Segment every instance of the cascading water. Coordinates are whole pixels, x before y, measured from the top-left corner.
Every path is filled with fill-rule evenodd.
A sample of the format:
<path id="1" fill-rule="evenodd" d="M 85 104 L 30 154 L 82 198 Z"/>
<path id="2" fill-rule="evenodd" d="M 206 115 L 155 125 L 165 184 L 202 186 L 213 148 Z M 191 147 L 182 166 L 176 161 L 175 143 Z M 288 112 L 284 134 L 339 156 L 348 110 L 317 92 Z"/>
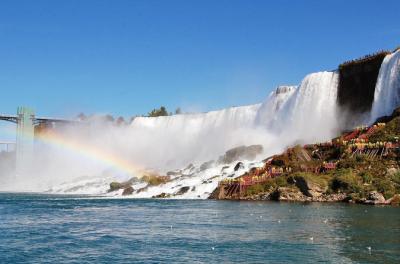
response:
<path id="1" fill-rule="evenodd" d="M 141 158 L 143 152 L 148 149 L 152 149 L 152 160 L 148 166 L 164 169 L 171 169 L 186 165 L 190 163 L 212 159 L 218 155 L 223 153 L 228 149 L 237 146 L 247 144 L 255 144 L 261 141 L 262 134 L 257 135 L 253 128 L 254 120 L 259 108 L 259 104 L 254 105 L 228 108 L 222 110 L 199 114 L 185 114 L 152 118 L 144 117 L 135 118 L 129 127 L 128 133 L 130 137 L 135 139 L 135 149 L 144 151 L 136 151 L 130 154 L 142 163 L 149 163 L 149 161 Z"/>
<path id="2" fill-rule="evenodd" d="M 371 114 L 370 123 L 372 123 L 378 118 L 382 116 L 390 115 L 395 108 L 400 106 L 400 49 L 397 52 L 387 55 L 382 63 L 379 73 L 375 90 L 374 99 L 372 107 Z"/>
<path id="3" fill-rule="evenodd" d="M 274 134 L 279 135 L 280 140 L 286 145 L 298 141 L 310 142 L 329 139 L 337 132 L 338 127 L 337 116 L 337 106 L 338 72 L 320 72 L 307 75 L 297 89 L 294 87 L 286 88 L 285 93 L 278 93 L 272 94 L 260 108 L 258 115 L 258 122 L 263 125 Z"/>

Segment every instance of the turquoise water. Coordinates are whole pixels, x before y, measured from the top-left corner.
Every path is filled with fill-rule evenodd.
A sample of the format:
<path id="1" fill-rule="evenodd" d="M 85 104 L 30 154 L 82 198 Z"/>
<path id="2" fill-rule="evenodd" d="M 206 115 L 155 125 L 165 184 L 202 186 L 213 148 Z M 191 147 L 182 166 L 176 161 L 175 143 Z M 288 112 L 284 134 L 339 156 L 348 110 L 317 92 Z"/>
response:
<path id="1" fill-rule="evenodd" d="M 0 263 L 322 263 L 400 263 L 400 208 L 337 204 L 307 204 L 295 203 L 163 200 L 101 199 L 82 197 L 16 194 L 4 194 L 0 195 Z"/>

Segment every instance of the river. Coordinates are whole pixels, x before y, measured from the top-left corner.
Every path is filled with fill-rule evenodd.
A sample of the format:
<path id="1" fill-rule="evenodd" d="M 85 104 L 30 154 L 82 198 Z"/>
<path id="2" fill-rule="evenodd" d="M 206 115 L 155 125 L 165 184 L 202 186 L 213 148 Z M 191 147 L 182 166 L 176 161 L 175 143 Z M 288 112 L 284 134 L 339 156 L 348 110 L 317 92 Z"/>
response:
<path id="1" fill-rule="evenodd" d="M 342 204 L 257 202 L 247 202 L 196 200 L 117 199 L 107 199 L 99 197 L 0 193 L 0 263 L 325 263 L 400 263 L 400 208 Z"/>

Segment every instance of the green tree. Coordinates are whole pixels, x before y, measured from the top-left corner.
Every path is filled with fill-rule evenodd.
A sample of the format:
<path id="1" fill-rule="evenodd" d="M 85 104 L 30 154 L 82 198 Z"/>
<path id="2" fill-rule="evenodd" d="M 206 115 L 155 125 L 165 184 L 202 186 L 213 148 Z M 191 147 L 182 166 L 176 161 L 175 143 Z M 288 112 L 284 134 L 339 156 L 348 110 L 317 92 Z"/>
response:
<path id="1" fill-rule="evenodd" d="M 169 115 L 165 107 L 163 106 L 162 106 L 158 109 L 154 109 L 150 112 L 148 114 L 149 117 L 167 116 Z"/>

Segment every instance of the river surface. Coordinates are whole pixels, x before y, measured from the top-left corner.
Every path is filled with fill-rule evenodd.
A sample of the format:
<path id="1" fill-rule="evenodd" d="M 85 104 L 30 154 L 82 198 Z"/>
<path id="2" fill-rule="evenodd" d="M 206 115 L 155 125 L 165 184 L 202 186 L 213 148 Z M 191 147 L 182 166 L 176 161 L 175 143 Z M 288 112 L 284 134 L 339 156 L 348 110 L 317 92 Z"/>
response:
<path id="1" fill-rule="evenodd" d="M 0 193 L 0 263 L 400 263 L 400 208 L 341 204 L 256 202 L 245 202 L 194 200 L 107 199 L 90 197 Z"/>

